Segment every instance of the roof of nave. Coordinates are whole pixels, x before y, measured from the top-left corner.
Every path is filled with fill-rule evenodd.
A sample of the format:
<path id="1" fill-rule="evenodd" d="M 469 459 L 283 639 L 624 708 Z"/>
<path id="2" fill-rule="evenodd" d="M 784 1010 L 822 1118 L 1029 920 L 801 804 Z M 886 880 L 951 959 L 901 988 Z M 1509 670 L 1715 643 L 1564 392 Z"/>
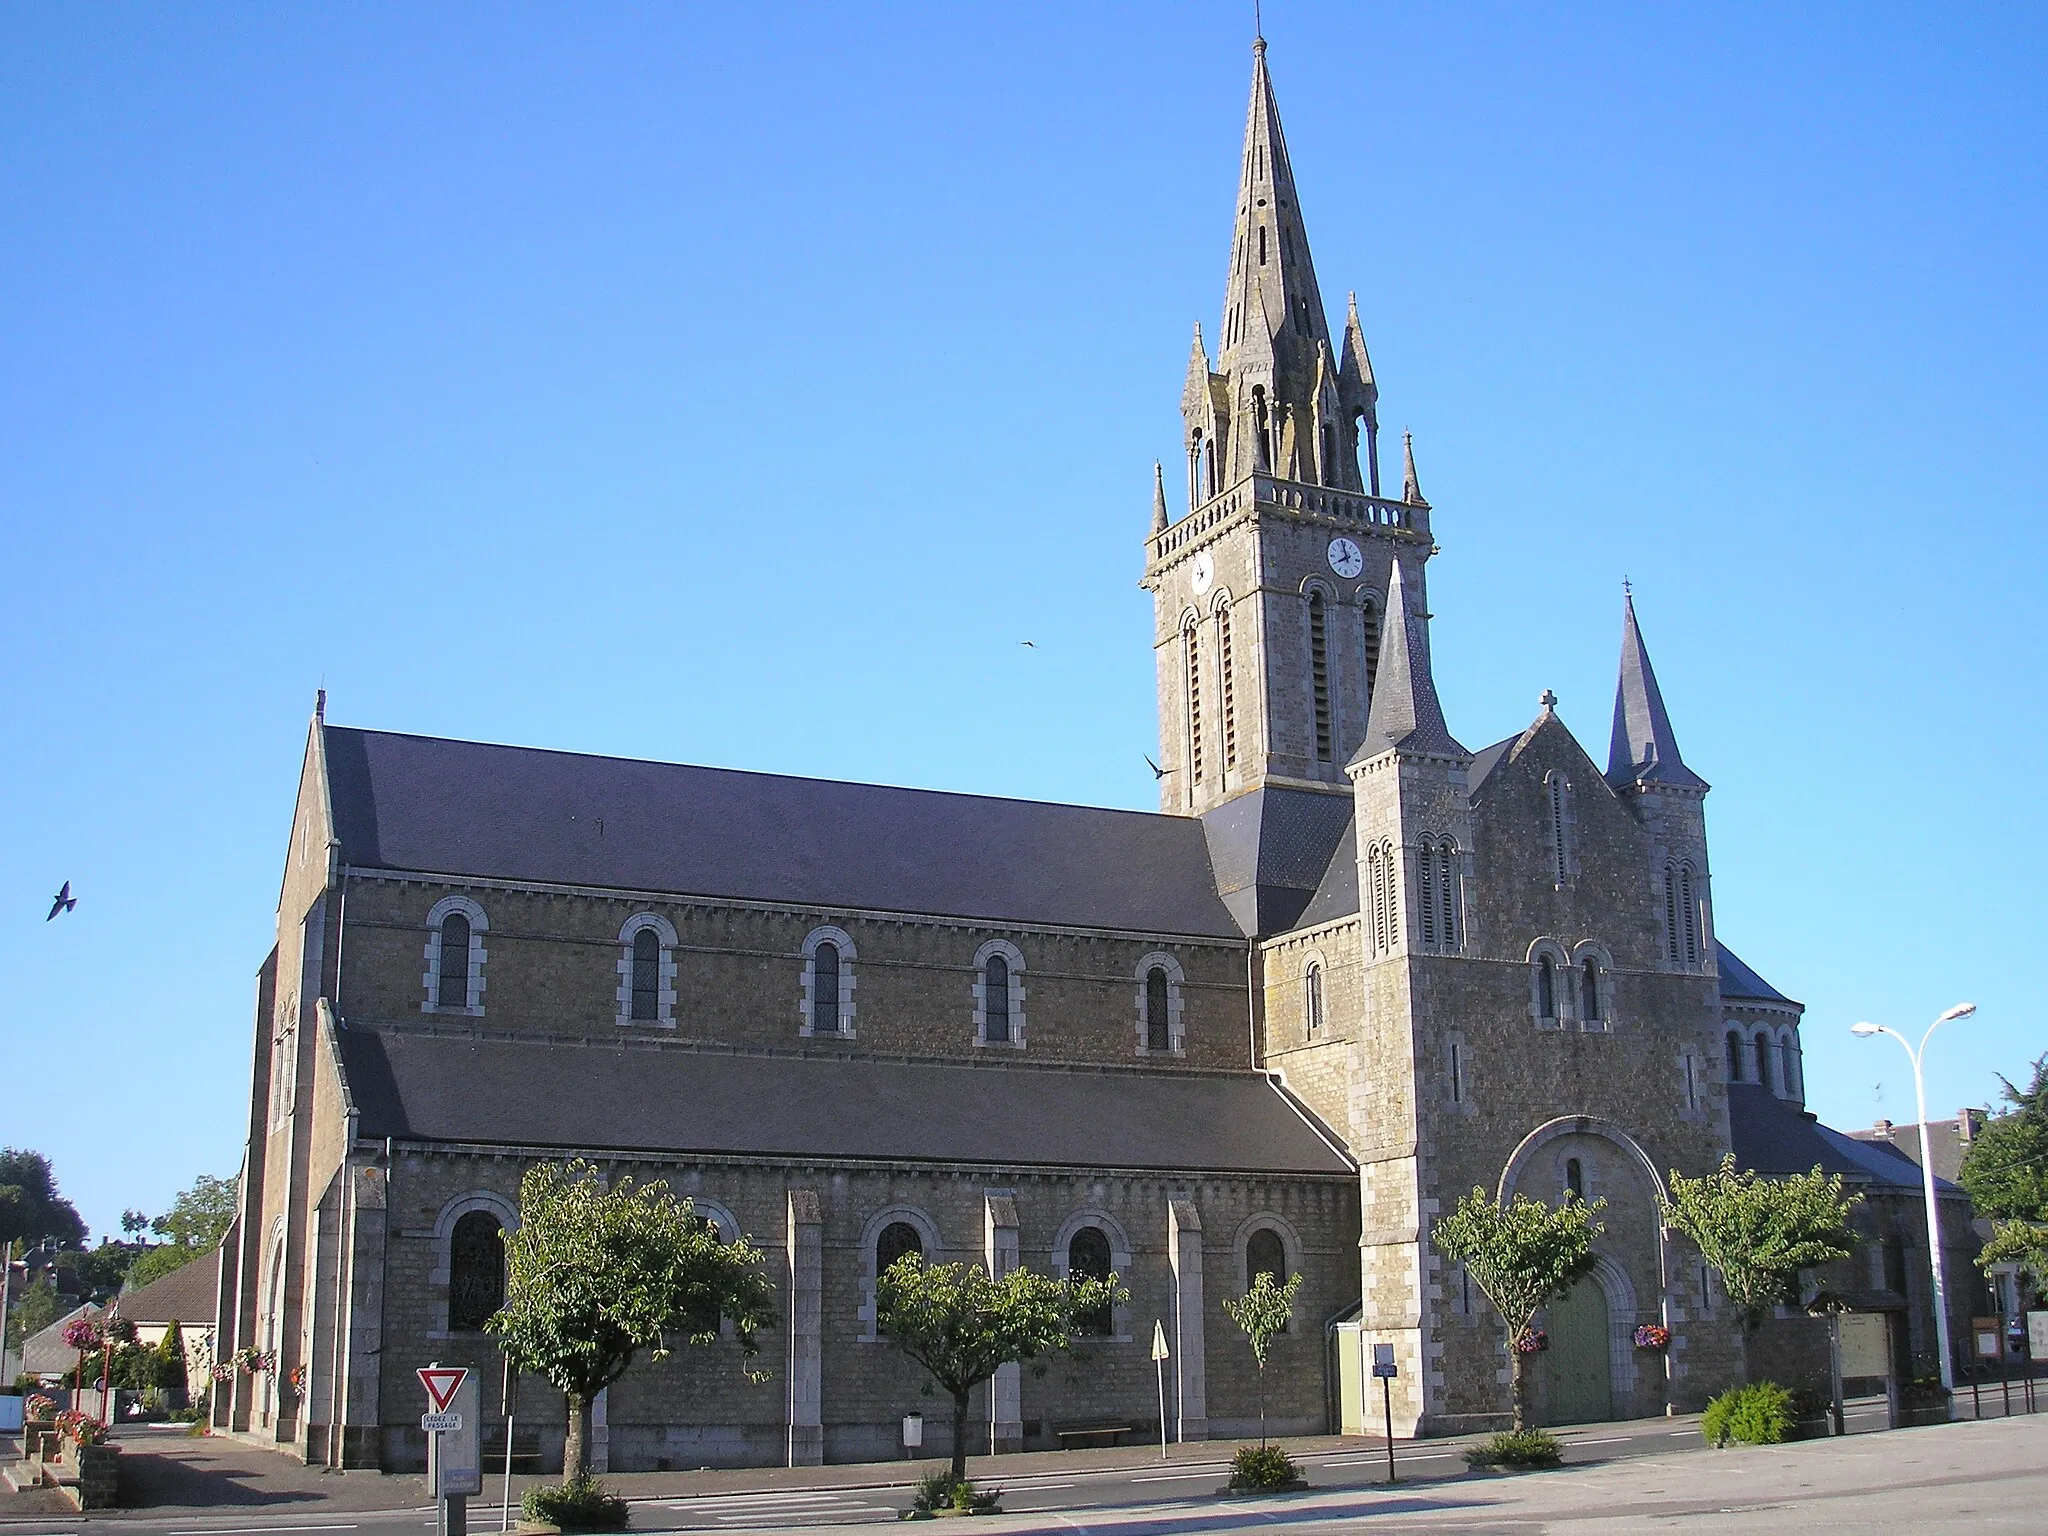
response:
<path id="1" fill-rule="evenodd" d="M 1888 1143 L 1859 1141 L 1820 1123 L 1812 1113 L 1781 1099 L 1761 1084 L 1729 1084 L 1730 1143 L 1740 1165 L 1770 1176 L 1807 1173 L 1817 1166 L 1827 1173 L 1839 1173 L 1874 1187 L 1921 1190 L 1923 1174 L 1916 1163 Z M 1955 1186 L 1937 1178 L 1937 1188 L 1949 1193 L 1960 1193 Z"/>
<path id="2" fill-rule="evenodd" d="M 215 1322 L 219 1271 L 217 1251 L 209 1250 L 148 1284 L 122 1293 L 117 1306 L 122 1318 L 141 1324 L 165 1324 L 176 1322 L 184 1326 L 210 1326 Z"/>
<path id="3" fill-rule="evenodd" d="M 345 862 L 352 866 L 839 908 L 1237 939 L 1241 932 L 1217 894 L 1202 823 L 1194 818 L 795 777 L 389 733 L 323 725 L 333 815 Z"/>
<path id="4" fill-rule="evenodd" d="M 1353 815 L 1353 796 L 1344 790 L 1316 791 L 1266 785 L 1224 802 L 1202 816 L 1217 890 L 1246 933 L 1280 933 L 1309 921 L 1302 915 L 1334 859 L 1355 867 L 1354 840 L 1349 834 Z"/>
<path id="5" fill-rule="evenodd" d="M 1255 1074 L 963 1064 L 829 1054 L 702 1049 L 679 1043 L 350 1026 L 338 1038 L 363 1137 L 575 1150 L 924 1163 L 1341 1175 L 1354 1169 L 1271 1079 Z"/>

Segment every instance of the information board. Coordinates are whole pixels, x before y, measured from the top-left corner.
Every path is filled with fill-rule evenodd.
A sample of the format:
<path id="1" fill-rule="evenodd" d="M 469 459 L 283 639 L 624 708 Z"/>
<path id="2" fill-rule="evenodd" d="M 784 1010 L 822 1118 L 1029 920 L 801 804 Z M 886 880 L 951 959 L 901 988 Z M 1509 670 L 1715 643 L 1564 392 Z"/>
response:
<path id="1" fill-rule="evenodd" d="M 471 1371 L 448 1399 L 448 1407 L 431 1417 L 456 1420 L 457 1428 L 429 1434 L 429 1492 L 432 1497 L 475 1496 L 482 1494 L 482 1470 L 480 1448 L 481 1401 L 477 1374 Z"/>

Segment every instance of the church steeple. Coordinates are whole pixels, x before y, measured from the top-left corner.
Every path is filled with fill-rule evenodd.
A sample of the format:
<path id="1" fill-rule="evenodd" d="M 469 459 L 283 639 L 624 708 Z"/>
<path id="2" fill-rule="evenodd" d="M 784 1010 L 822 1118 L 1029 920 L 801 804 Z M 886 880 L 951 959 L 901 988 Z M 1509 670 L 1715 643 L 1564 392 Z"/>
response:
<path id="1" fill-rule="evenodd" d="M 1682 760 L 1633 607 L 1632 594 L 1626 594 L 1624 632 L 1607 778 L 1617 788 L 1648 780 L 1676 788 L 1707 789 L 1707 783 L 1689 769 Z"/>
<path id="2" fill-rule="evenodd" d="M 1353 309 L 1341 344 L 1328 329 L 1262 40 L 1256 41 L 1216 372 L 1209 375 L 1206 354 L 1199 362 L 1209 387 L 1198 389 L 1193 359 L 1183 402 L 1191 466 L 1215 460 L 1215 466 L 1190 471 L 1194 506 L 1252 473 L 1359 492 L 1368 488 L 1359 466 L 1359 425 L 1364 422 L 1366 455 L 1376 484 L 1376 387 Z"/>
<path id="3" fill-rule="evenodd" d="M 1471 755 L 1448 731 L 1434 684 L 1423 627 L 1427 616 L 1410 616 L 1402 569 L 1398 562 L 1393 565 L 1387 597 L 1384 639 L 1363 742 L 1351 762 L 1354 767 L 1389 751 L 1455 757 Z"/>

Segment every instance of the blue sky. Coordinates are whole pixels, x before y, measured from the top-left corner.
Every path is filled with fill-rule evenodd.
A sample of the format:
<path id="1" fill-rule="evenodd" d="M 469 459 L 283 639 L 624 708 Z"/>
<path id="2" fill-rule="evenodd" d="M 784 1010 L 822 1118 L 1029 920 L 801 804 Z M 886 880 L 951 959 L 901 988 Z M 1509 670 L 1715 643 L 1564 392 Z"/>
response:
<path id="1" fill-rule="evenodd" d="M 46 1150 L 97 1231 L 239 1161 L 255 971 L 267 948 L 306 718 L 319 685 L 341 723 L 810 774 L 1143 808 L 1155 738 L 1148 599 L 1136 588 L 1154 457 L 1173 458 L 1190 325 L 1216 331 L 1250 58 L 1248 5 L 108 7 L 14 4 L 0 18 L 0 978 L 0 1141 Z M 1475 748 L 1526 725 L 1545 686 L 1594 755 L 1604 756 L 1626 573 L 1689 761 L 1706 776 L 1721 936 L 1808 1009 L 1811 1103 L 1840 1126 L 1913 1115 L 1903 1052 L 1847 1034 L 1859 1017 L 1917 1028 L 1959 997 L 1983 1004 L 1929 1053 L 1933 1109 L 1985 1102 L 2048 1043 L 2041 1000 L 2044 712 L 2042 453 L 2046 12 L 2030 7 L 1275 4 L 1266 10 L 1271 62 L 1325 298 L 1357 290 L 1391 431 L 1411 426 L 1443 553 L 1430 567 L 1438 679 L 1453 730 Z M 45 925 L 49 893 L 69 878 L 79 909 Z"/>

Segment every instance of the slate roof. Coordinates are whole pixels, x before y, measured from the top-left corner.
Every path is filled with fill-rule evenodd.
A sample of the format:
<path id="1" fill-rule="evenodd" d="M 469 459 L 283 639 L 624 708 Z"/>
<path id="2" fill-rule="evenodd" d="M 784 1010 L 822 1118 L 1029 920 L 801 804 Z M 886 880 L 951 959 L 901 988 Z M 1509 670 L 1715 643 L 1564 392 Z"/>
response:
<path id="1" fill-rule="evenodd" d="M 1272 1081 L 1258 1074 L 1050 1068 L 724 1050 L 670 1043 L 351 1025 L 338 1038 L 363 1137 L 604 1151 L 1121 1169 L 1343 1175 L 1354 1166 L 1328 1143 Z"/>
<path id="2" fill-rule="evenodd" d="M 1217 891 L 1246 934 L 1271 934 L 1294 927 L 1334 857 L 1340 855 L 1356 867 L 1351 841 L 1343 835 L 1352 823 L 1354 798 L 1347 790 L 1321 792 L 1262 786 L 1206 812 L 1203 820 Z"/>
<path id="3" fill-rule="evenodd" d="M 1355 914 L 1360 910 L 1360 901 L 1354 815 L 1347 818 L 1316 888 L 1300 917 L 1296 927 L 1305 928 Z"/>
<path id="4" fill-rule="evenodd" d="M 186 1327 L 198 1325 L 210 1326 L 215 1322 L 219 1272 L 217 1250 L 201 1254 L 174 1271 L 136 1289 L 124 1291 L 117 1305 L 122 1318 L 140 1324 L 168 1324 L 174 1321 Z"/>
<path id="5" fill-rule="evenodd" d="M 344 860 L 352 866 L 763 901 L 802 907 L 856 909 L 1236 939 L 1242 934 L 1217 894 L 1202 824 L 1193 818 L 772 775 L 380 732 L 323 725 L 332 804 Z"/>
<path id="6" fill-rule="evenodd" d="M 23 1341 L 20 1352 L 21 1370 L 26 1374 L 49 1375 L 71 1372 L 79 1363 L 78 1353 L 63 1343 L 63 1330 L 72 1321 L 80 1317 L 98 1316 L 103 1310 L 98 1304 L 86 1303 L 66 1313 Z"/>
<path id="7" fill-rule="evenodd" d="M 1817 1165 L 1829 1174 L 1841 1173 L 1870 1186 L 1915 1191 L 1922 1189 L 1922 1174 L 1916 1162 L 1888 1144 L 1859 1141 L 1821 1124 L 1813 1114 L 1777 1097 L 1760 1084 L 1730 1084 L 1729 1103 L 1731 1144 L 1740 1165 L 1762 1173 L 1783 1175 L 1809 1172 Z M 1963 1198 L 1959 1188 L 1937 1177 L 1937 1191 Z"/>
<path id="8" fill-rule="evenodd" d="M 1802 1006 L 1778 991 L 1723 944 L 1716 942 L 1720 995 L 1725 999 L 1738 1001 L 1751 1000 L 1778 1003 L 1797 1008 Z"/>

